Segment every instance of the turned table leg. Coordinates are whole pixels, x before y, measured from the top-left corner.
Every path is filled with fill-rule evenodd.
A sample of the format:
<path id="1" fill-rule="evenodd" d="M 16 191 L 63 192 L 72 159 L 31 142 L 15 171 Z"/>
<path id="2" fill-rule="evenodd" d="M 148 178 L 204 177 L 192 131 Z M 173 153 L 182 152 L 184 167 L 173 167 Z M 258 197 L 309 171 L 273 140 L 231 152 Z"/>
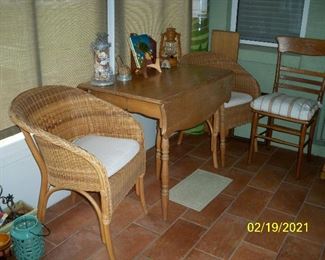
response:
<path id="1" fill-rule="evenodd" d="M 161 160 L 162 158 L 161 178 L 161 194 L 162 204 L 163 220 L 167 220 L 168 211 L 169 191 L 169 169 L 168 165 L 169 161 L 169 141 L 168 137 L 163 136 L 162 138 L 161 147 L 162 153 Z"/>
<path id="2" fill-rule="evenodd" d="M 161 130 L 158 125 L 157 127 L 156 144 L 156 175 L 157 179 L 160 179 L 161 175 Z"/>

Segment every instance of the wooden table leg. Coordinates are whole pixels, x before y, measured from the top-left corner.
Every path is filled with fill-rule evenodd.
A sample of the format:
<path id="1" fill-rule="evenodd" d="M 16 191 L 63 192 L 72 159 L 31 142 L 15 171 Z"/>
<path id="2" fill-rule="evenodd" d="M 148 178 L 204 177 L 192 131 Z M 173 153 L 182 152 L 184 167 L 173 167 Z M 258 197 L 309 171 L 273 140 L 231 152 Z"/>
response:
<path id="1" fill-rule="evenodd" d="M 217 153 L 217 141 L 219 130 L 218 125 L 219 127 L 219 111 L 215 112 L 212 119 L 211 134 L 211 149 L 212 153 L 213 163 L 214 168 L 218 168 Z"/>
<path id="2" fill-rule="evenodd" d="M 219 125 L 220 137 L 220 141 L 221 159 L 221 166 L 224 167 L 225 165 L 225 149 L 226 151 L 225 143 L 225 139 L 226 133 L 225 135 L 224 118 L 224 105 L 221 105 L 219 111 Z"/>
<path id="3" fill-rule="evenodd" d="M 161 175 L 161 130 L 158 125 L 157 127 L 157 131 L 156 142 L 156 175 L 157 179 L 160 179 Z"/>
<path id="4" fill-rule="evenodd" d="M 169 141 L 168 137 L 163 136 L 162 139 L 161 145 L 162 153 L 161 160 L 162 158 L 161 180 L 161 196 L 162 204 L 163 220 L 167 220 L 168 211 L 169 191 L 169 169 L 168 165 L 169 161 Z"/>

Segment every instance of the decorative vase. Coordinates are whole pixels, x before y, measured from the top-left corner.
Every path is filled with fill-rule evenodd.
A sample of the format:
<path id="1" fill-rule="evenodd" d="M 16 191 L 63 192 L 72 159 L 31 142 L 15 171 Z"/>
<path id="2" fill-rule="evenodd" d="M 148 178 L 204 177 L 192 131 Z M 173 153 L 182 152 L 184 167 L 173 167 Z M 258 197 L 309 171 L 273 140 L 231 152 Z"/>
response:
<path id="1" fill-rule="evenodd" d="M 92 48 L 94 52 L 94 76 L 92 82 L 91 80 L 91 84 L 99 86 L 103 86 L 110 85 L 114 84 L 115 80 L 114 74 L 110 66 L 109 61 L 109 49 L 111 45 L 108 41 L 108 34 L 106 33 L 98 33 L 97 36 L 96 40 L 92 44 Z"/>

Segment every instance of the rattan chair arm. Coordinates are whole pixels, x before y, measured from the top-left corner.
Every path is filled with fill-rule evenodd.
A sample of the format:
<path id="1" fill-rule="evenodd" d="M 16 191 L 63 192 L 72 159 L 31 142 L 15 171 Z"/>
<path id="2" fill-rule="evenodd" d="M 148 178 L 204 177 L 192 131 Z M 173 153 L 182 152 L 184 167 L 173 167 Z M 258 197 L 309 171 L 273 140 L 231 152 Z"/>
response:
<path id="1" fill-rule="evenodd" d="M 64 175 L 62 186 L 76 189 L 80 185 L 82 181 L 87 179 L 85 175 L 89 175 L 89 178 L 94 180 L 90 183 L 85 181 L 85 184 L 89 190 L 100 190 L 104 187 L 107 187 L 107 180 L 106 169 L 96 157 L 86 151 L 75 145 L 71 142 L 55 135 L 40 128 L 35 128 L 25 123 L 24 121 L 17 117 L 15 113 L 10 112 L 10 118 L 15 123 L 23 130 L 31 135 L 41 155 L 39 159 L 44 161 L 49 178 L 49 184 L 56 186 L 61 186 L 57 181 L 53 181 L 53 176 Z M 84 178 L 80 178 L 79 170 L 84 174 Z M 64 180 L 70 183 L 71 186 L 67 186 Z M 60 180 L 59 176 L 56 180 Z M 77 187 L 73 186 L 77 185 Z"/>
<path id="2" fill-rule="evenodd" d="M 53 164 L 58 163 L 60 164 L 66 160 L 71 162 L 75 162 L 76 170 L 92 169 L 92 172 L 95 168 L 99 179 L 107 178 L 106 171 L 97 159 L 87 152 L 71 143 L 72 140 L 84 135 L 93 134 L 125 138 L 131 138 L 137 140 L 143 147 L 143 131 L 137 122 L 133 119 L 131 115 L 123 110 L 84 92 L 79 90 L 80 96 L 74 98 L 73 104 L 69 101 L 61 105 L 64 107 L 72 109 L 66 115 L 60 109 L 49 109 L 46 115 L 50 115 L 51 112 L 55 113 L 58 111 L 60 120 L 53 124 L 49 124 L 50 129 L 42 129 L 39 124 L 33 124 L 26 119 L 24 113 L 22 113 L 20 107 L 24 107 L 25 103 L 18 103 L 18 101 L 13 104 L 9 112 L 10 119 L 22 129 L 31 134 L 38 140 L 38 147 L 45 152 L 48 152 L 49 156 L 55 155 L 59 156 L 56 160 L 52 161 Z M 86 165 L 90 163 L 92 167 Z M 46 147 L 52 147 L 48 150 Z M 46 165 L 52 165 L 45 162 Z M 50 120 L 43 119 L 47 122 Z M 63 167 L 61 171 L 65 171 Z M 54 106 L 60 108 L 61 106 Z"/>
<path id="3" fill-rule="evenodd" d="M 106 186 L 106 181 L 104 181 L 107 177 L 105 168 L 99 160 L 93 155 L 85 150 L 74 144 L 70 142 L 47 133 L 43 135 L 36 133 L 34 137 L 47 166 L 50 171 L 52 166 L 54 168 L 51 170 L 62 168 L 66 174 L 70 171 L 71 175 L 69 178 L 74 183 L 76 182 L 75 178 L 78 179 L 75 173 L 79 171 L 86 175 L 88 174 L 90 178 L 94 178 L 94 182 L 98 183 L 102 188 Z M 86 185 L 91 185 L 96 183 L 90 184 L 88 181 Z M 96 177 L 91 175 L 97 175 Z M 83 182 L 80 179 L 79 182 Z"/>
<path id="4" fill-rule="evenodd" d="M 57 137 L 47 132 L 44 133 L 36 133 L 34 137 L 43 159 L 46 166 L 48 179 L 49 184 L 57 188 L 70 189 L 70 190 L 81 191 L 100 192 L 106 194 L 108 199 L 108 217 L 110 222 L 113 210 L 113 205 L 111 193 L 111 187 L 106 169 L 100 161 L 92 154 L 68 141 Z"/>
<path id="5" fill-rule="evenodd" d="M 237 91 L 246 93 L 250 95 L 254 98 L 256 98 L 261 95 L 260 87 L 256 79 L 249 74 L 248 73 L 242 74 L 243 73 L 239 73 L 235 74 L 235 85 L 233 89 Z"/>

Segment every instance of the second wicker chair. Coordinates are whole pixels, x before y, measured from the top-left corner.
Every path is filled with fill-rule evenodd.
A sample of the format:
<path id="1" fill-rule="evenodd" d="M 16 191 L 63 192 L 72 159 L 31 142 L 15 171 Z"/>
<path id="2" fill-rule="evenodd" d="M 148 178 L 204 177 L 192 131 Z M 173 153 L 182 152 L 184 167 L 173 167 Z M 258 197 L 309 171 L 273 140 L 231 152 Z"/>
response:
<path id="1" fill-rule="evenodd" d="M 243 124 L 250 123 L 252 118 L 252 113 L 250 107 L 250 102 L 256 97 L 260 96 L 260 89 L 259 85 L 252 75 L 245 70 L 237 63 L 239 42 L 239 34 L 235 32 L 230 32 L 217 30 L 213 30 L 211 42 L 211 51 L 207 52 L 196 52 L 187 54 L 182 57 L 181 62 L 183 64 L 192 64 L 215 67 L 217 69 L 226 69 L 234 72 L 235 80 L 232 90 L 231 98 L 229 102 L 225 103 L 224 116 L 224 130 L 228 131 Z M 182 143 L 183 136 L 183 132 L 181 132 L 179 137 L 178 144 Z M 221 162 L 222 166 L 224 163 L 222 160 Z"/>

